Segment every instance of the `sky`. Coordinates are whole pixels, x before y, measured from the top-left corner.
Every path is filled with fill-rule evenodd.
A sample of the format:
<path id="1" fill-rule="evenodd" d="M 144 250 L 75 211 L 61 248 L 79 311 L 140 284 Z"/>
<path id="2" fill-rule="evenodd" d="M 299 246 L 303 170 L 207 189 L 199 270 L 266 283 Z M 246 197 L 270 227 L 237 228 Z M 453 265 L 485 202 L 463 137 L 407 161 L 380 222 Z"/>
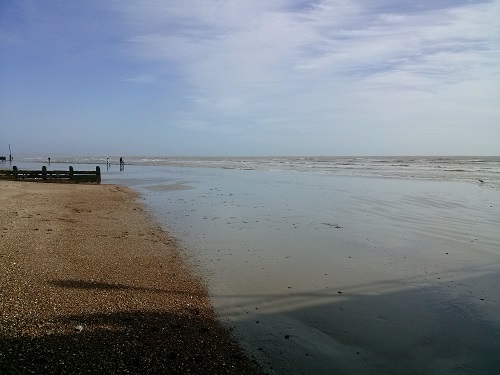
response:
<path id="1" fill-rule="evenodd" d="M 324 155 L 500 155 L 500 0 L 313 0 L 178 0 L 85 0 L 0 0 L 0 154 L 7 155 L 9 143 L 16 154 L 141 155 L 187 156 Z"/>

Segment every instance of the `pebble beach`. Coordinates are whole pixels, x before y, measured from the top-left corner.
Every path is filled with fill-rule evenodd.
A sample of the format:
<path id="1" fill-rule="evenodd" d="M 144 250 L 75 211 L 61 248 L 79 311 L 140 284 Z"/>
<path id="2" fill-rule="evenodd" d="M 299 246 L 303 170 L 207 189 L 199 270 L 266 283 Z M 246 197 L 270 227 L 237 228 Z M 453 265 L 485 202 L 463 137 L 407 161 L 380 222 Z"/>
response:
<path id="1" fill-rule="evenodd" d="M 220 325 L 209 302 L 205 285 L 189 268 L 175 241 L 150 218 L 138 201 L 136 194 L 127 188 L 113 185 L 87 185 L 8 182 L 1 181 L 0 186 L 1 195 L 0 217 L 0 374 L 150 373 L 202 373 L 253 374 L 261 372 L 257 364 L 244 354 L 227 330 Z"/>

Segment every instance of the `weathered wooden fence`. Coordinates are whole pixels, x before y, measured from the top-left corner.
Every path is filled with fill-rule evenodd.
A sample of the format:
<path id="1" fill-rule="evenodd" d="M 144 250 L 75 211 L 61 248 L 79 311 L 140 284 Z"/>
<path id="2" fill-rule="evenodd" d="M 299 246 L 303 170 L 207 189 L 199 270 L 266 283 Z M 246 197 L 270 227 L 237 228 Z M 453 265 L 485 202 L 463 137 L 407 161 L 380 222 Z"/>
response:
<path id="1" fill-rule="evenodd" d="M 19 170 L 15 165 L 12 171 L 8 170 L 0 170 L 0 179 L 7 180 L 17 180 L 41 182 L 79 183 L 101 183 L 101 176 L 100 167 L 96 166 L 96 171 L 75 171 L 71 165 L 67 171 L 63 170 L 48 170 L 44 165 L 41 170 Z"/>

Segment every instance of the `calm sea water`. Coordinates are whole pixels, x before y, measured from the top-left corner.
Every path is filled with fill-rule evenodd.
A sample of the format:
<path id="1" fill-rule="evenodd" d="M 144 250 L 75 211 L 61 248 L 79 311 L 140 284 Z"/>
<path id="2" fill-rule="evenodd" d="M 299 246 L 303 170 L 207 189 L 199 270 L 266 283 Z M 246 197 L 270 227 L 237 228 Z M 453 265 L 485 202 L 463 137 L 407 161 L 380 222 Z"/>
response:
<path id="1" fill-rule="evenodd" d="M 67 169 L 68 165 L 81 164 L 74 169 L 94 168 L 100 163 L 103 173 L 103 183 L 120 183 L 136 189 L 157 219 L 180 241 L 189 259 L 208 283 L 214 305 L 222 320 L 232 327 L 245 348 L 279 373 L 362 373 L 489 373 L 500 366 L 500 291 L 497 287 L 500 277 L 500 157 L 376 157 L 276 157 L 230 158 L 126 157 L 123 171 L 117 164 L 119 157 L 110 157 L 111 166 L 105 167 L 106 157 L 52 157 L 51 169 Z M 19 168 L 41 168 L 45 157 L 16 160 Z"/>

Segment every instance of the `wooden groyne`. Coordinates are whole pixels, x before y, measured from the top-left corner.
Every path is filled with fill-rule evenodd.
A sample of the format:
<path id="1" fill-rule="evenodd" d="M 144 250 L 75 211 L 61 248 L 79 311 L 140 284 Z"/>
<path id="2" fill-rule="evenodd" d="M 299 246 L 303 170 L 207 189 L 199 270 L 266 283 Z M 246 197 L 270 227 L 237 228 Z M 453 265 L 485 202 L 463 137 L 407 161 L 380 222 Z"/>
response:
<path id="1" fill-rule="evenodd" d="M 14 165 L 12 171 L 8 170 L 0 170 L 0 179 L 5 180 L 16 180 L 40 182 L 71 183 L 101 183 L 101 176 L 100 167 L 96 166 L 96 171 L 75 171 L 71 165 L 68 170 L 48 170 L 44 165 L 41 170 L 20 170 Z"/>

